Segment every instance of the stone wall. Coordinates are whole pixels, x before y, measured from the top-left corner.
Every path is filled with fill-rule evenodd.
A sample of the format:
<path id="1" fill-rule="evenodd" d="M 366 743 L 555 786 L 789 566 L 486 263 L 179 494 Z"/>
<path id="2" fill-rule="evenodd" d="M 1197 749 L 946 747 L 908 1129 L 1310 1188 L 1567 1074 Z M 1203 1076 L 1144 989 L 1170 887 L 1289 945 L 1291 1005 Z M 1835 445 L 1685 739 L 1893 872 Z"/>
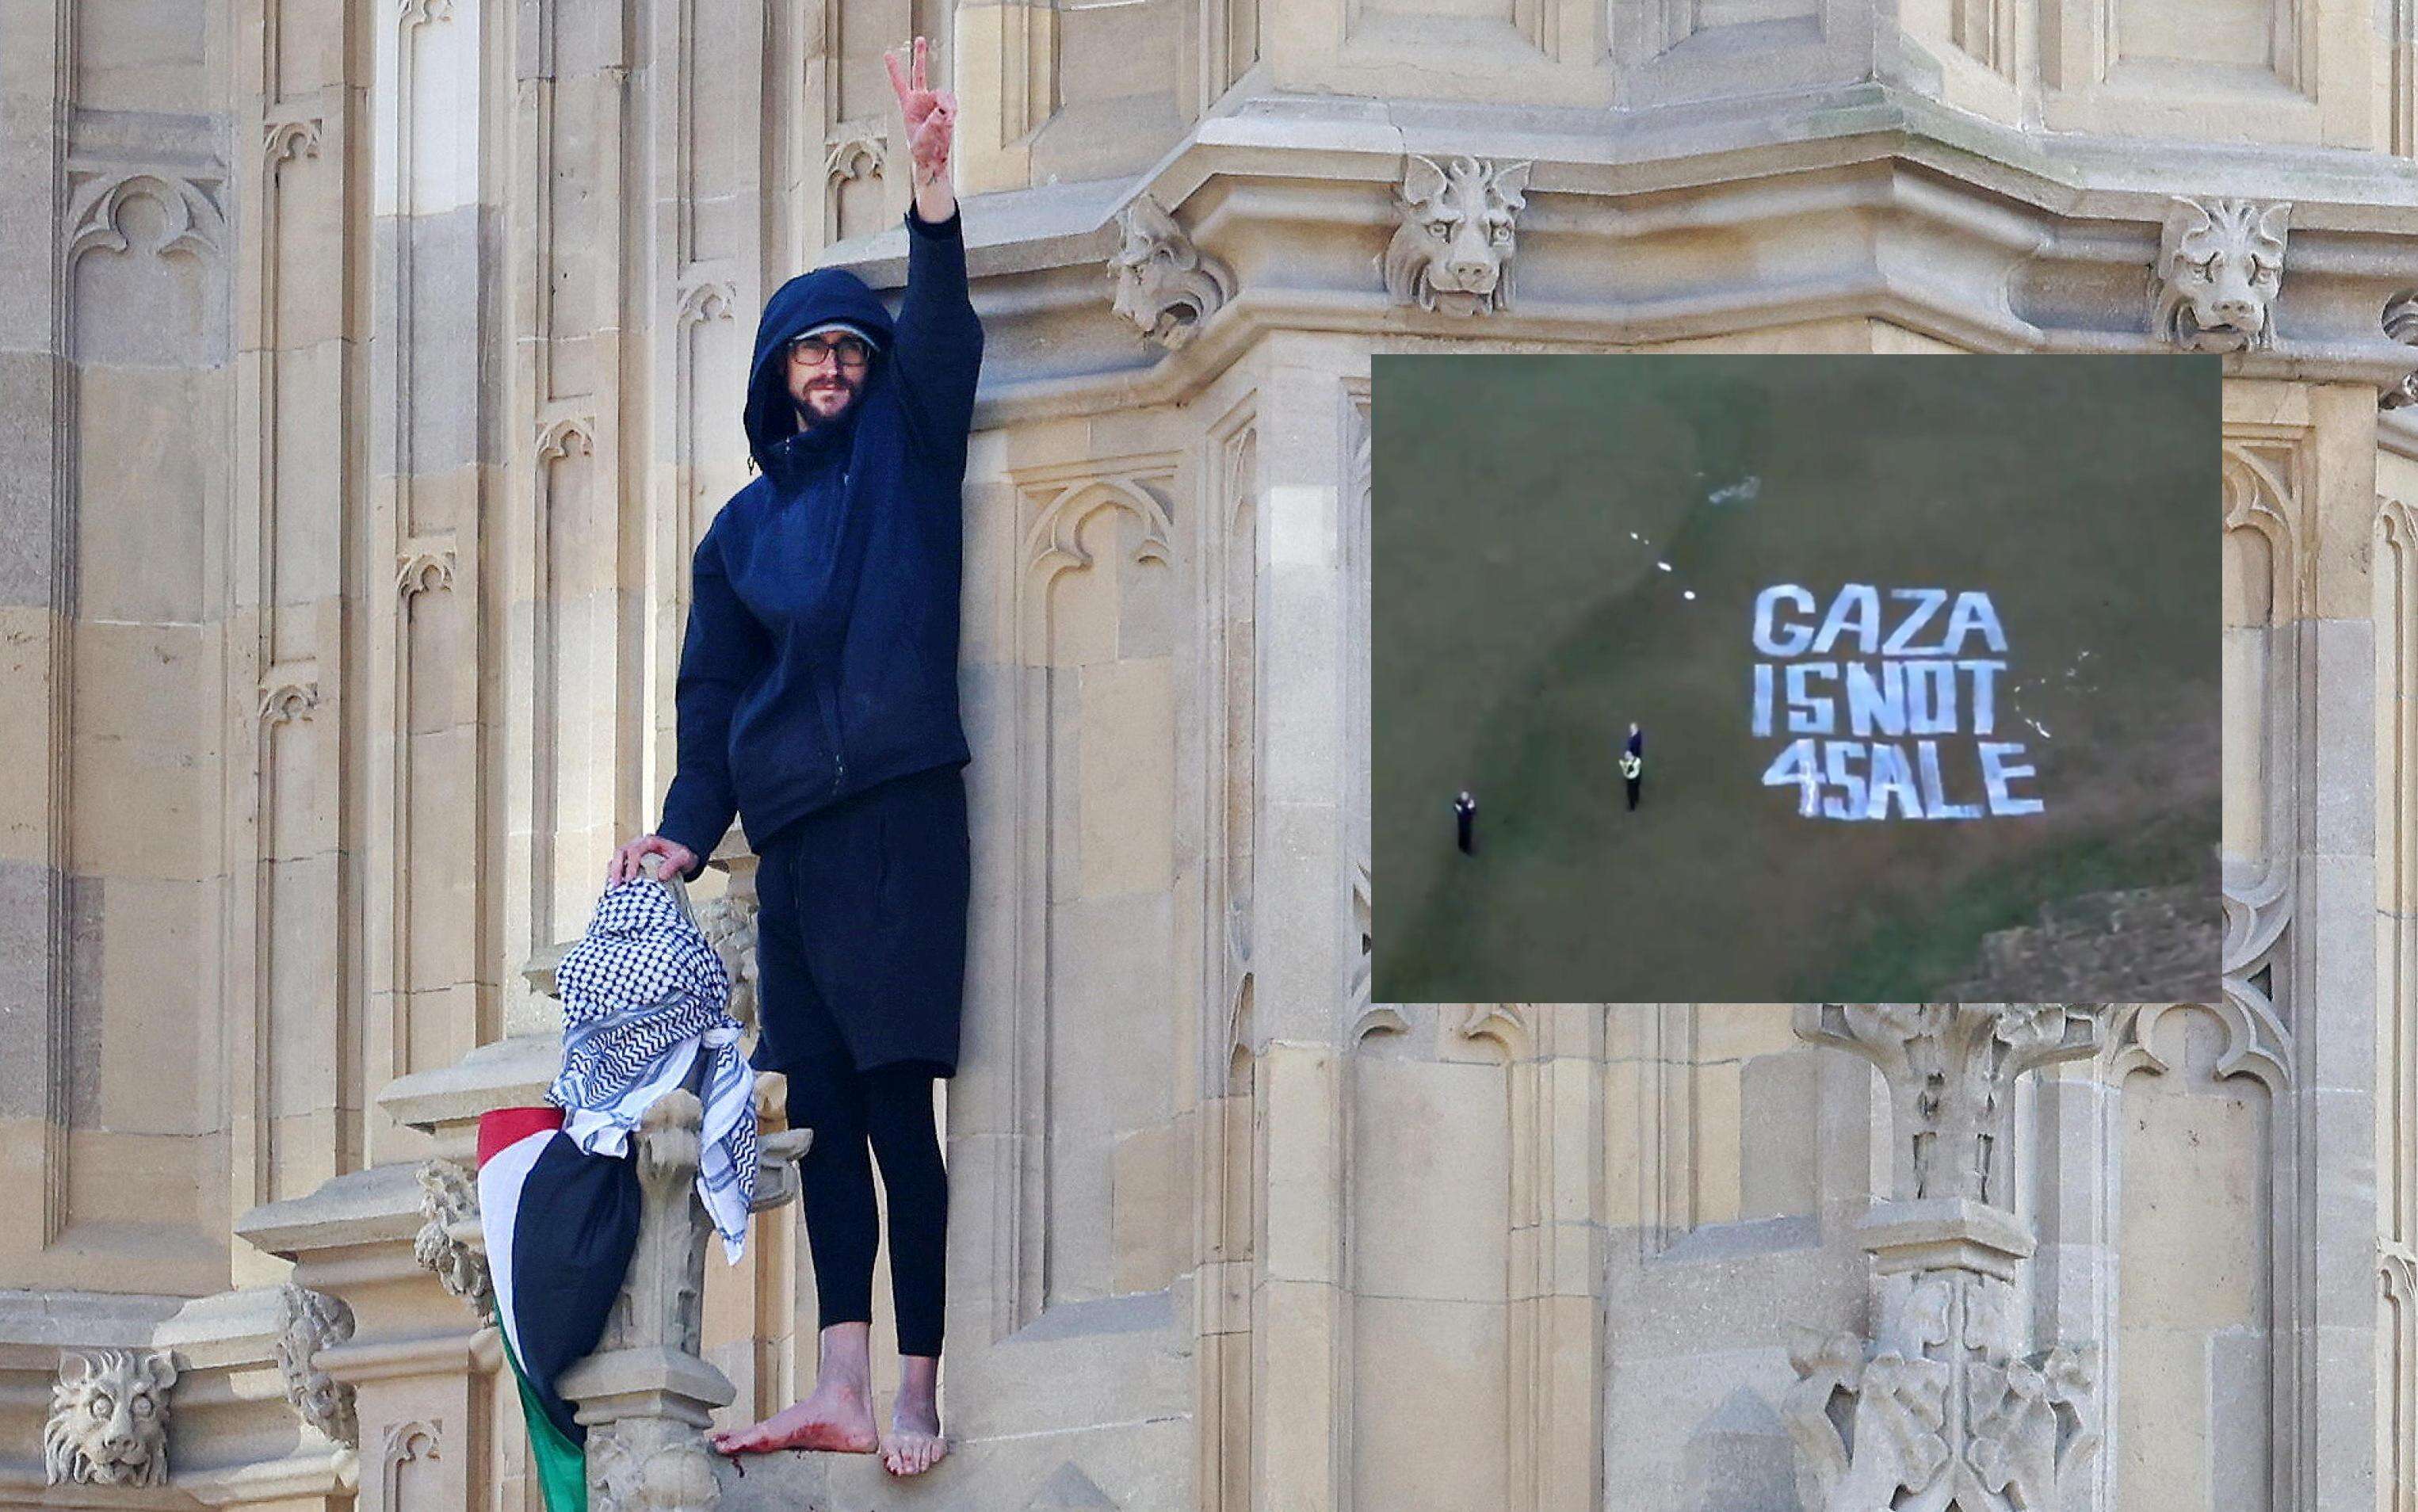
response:
<path id="1" fill-rule="evenodd" d="M 763 294 L 819 260 L 895 286 L 905 264 L 882 48 L 924 30 L 964 104 L 958 172 L 988 353 L 967 489 L 966 694 L 976 871 L 966 1069 L 951 1089 L 954 1458 L 926 1499 L 960 1506 L 1789 1508 L 1806 1504 L 1775 1414 L 1794 1380 L 1785 1323 L 1878 1327 L 1853 1217 L 1885 1191 L 1886 1103 L 1852 1059 L 1798 1039 L 1780 1007 L 1385 1006 L 1369 1002 L 1369 359 L 1381 352 L 2226 352 L 2227 1000 L 2112 1018 L 2097 1059 L 2035 1074 L 2017 1137 L 2032 1337 L 2101 1347 L 2106 1438 L 2063 1504 L 2388 1509 L 2418 1494 L 2418 825 L 2410 819 L 2418 338 L 2418 53 L 2408 7 L 2259 0 L 2191 8 L 2073 0 L 1645 0 L 923 5 L 8 0 L 0 76 L 0 1504 L 45 1500 L 38 1429 L 66 1350 L 179 1352 L 164 1504 L 359 1500 L 378 1510 L 534 1504 L 493 1336 L 413 1254 L 447 1255 L 442 1173 L 478 1105 L 522 1088 L 554 1019 L 524 970 L 580 926 L 611 844 L 649 824 L 674 758 L 670 697 L 692 545 L 745 469 L 738 389 Z M 710 1286 L 707 1349 L 758 1411 L 784 1398 L 813 1321 L 803 1247 L 770 1242 Z M 1430 194 L 1456 182 L 1512 216 L 1488 291 L 1420 268 Z M 2191 285 L 2211 244 L 2258 258 L 2236 329 Z M 803 1491 L 877 1500 L 845 1465 Z"/>

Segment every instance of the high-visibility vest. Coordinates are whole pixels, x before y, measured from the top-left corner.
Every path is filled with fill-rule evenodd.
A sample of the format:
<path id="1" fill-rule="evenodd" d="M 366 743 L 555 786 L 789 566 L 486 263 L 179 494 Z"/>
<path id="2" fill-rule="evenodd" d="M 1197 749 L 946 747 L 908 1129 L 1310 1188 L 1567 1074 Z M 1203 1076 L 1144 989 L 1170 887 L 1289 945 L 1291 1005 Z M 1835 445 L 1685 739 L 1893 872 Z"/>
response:
<path id="1" fill-rule="evenodd" d="M 1619 768 L 1624 778 L 1633 779 L 1639 777 L 1642 771 L 1642 757 L 1634 753 L 1624 751 L 1619 759 Z"/>

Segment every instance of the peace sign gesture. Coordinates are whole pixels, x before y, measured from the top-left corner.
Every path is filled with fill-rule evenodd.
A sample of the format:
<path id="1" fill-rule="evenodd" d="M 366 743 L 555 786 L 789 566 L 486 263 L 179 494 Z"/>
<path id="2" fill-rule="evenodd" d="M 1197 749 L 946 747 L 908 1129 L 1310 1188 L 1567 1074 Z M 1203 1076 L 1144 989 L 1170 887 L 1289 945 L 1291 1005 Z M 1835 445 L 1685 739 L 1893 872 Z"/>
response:
<path id="1" fill-rule="evenodd" d="M 919 35 L 912 38 L 911 78 L 903 69 L 896 50 L 885 50 L 884 60 L 904 117 L 911 149 L 913 179 L 917 188 L 941 180 L 948 169 L 957 103 L 953 92 L 930 90 L 927 82 L 927 38 Z"/>

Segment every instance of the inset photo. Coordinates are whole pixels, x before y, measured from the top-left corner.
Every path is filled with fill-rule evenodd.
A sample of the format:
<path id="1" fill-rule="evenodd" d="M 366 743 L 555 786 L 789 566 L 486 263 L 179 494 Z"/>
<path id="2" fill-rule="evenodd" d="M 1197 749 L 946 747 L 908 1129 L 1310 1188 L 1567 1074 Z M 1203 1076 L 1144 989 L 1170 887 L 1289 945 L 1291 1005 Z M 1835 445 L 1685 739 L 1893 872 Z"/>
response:
<path id="1" fill-rule="evenodd" d="M 1373 847 L 1376 1000 L 2205 1000 L 2216 997 L 2220 944 L 2220 366 L 2217 357 L 1469 355 L 1373 358 Z"/>

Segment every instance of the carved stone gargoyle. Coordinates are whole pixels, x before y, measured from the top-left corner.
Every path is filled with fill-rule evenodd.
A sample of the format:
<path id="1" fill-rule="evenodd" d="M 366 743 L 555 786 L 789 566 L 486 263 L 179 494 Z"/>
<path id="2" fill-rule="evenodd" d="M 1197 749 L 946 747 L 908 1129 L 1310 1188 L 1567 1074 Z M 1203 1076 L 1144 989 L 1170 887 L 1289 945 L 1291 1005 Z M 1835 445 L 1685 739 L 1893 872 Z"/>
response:
<path id="1" fill-rule="evenodd" d="M 2177 196 L 2165 218 L 2150 285 L 2156 301 L 2152 327 L 2159 339 L 2183 350 L 2220 353 L 2270 348 L 2273 341 L 2273 307 L 2284 270 L 2291 205 L 2226 198 L 2200 200 Z"/>
<path id="2" fill-rule="evenodd" d="M 1115 312 L 1169 350 L 1178 349 L 1190 340 L 1195 330 L 1234 297 L 1235 280 L 1223 262 L 1199 250 L 1178 221 L 1146 191 L 1124 206 L 1116 216 L 1121 243 L 1106 266 Z"/>
<path id="3" fill-rule="evenodd" d="M 319 1352 L 350 1339 L 357 1324 L 351 1307 L 341 1299 L 287 1281 L 280 1291 L 283 1329 L 273 1347 L 289 1403 L 300 1420 L 335 1442 L 358 1448 L 359 1433 L 355 1387 L 334 1380 L 317 1362 Z"/>
<path id="4" fill-rule="evenodd" d="M 466 1168 L 451 1160 L 433 1158 L 423 1161 L 414 1171 L 422 1192 L 421 1210 L 424 1222 L 415 1240 L 414 1252 L 416 1262 L 436 1274 L 446 1291 L 462 1299 L 474 1314 L 484 1320 L 494 1311 L 492 1280 L 479 1232 L 479 1207 L 476 1177 Z"/>
<path id="5" fill-rule="evenodd" d="M 1517 215 L 1523 206 L 1531 162 L 1498 163 L 1462 155 L 1444 164 L 1413 153 L 1396 194 L 1397 229 L 1377 264 L 1392 303 L 1464 315 L 1508 310 L 1511 301 Z"/>
<path id="6" fill-rule="evenodd" d="M 2406 345 L 2418 345 L 2418 288 L 2398 293 L 2387 303 L 2381 317 L 2382 329 L 2389 339 Z M 2418 404 L 2418 370 L 2403 376 L 2399 384 L 2383 391 L 2380 398 L 2380 408 L 2390 410 Z"/>
<path id="7" fill-rule="evenodd" d="M 46 1484 L 156 1487 L 167 1483 L 170 1392 L 181 1373 L 172 1351 L 65 1351 L 53 1388 L 52 1408 L 43 1431 Z"/>

